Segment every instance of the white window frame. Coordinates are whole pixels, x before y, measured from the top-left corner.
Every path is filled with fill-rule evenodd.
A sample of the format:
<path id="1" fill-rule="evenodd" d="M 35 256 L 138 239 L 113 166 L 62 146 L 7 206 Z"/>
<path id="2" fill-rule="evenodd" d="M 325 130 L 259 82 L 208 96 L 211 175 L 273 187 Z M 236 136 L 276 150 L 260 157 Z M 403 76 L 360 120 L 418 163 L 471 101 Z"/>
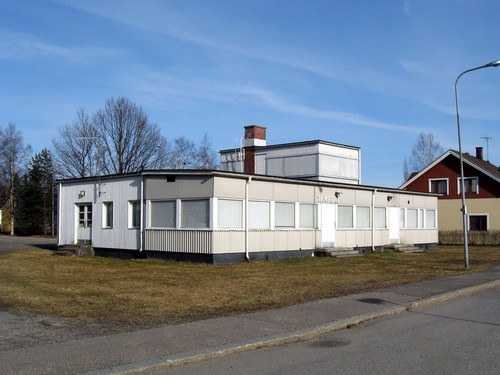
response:
<path id="1" fill-rule="evenodd" d="M 183 229 L 210 229 L 210 200 L 206 198 L 201 198 L 199 199 L 180 199 L 180 228 Z M 184 216 L 185 212 L 184 213 L 185 209 L 184 205 L 195 202 L 202 202 L 206 203 L 207 212 L 206 213 L 206 222 L 202 223 L 204 225 L 198 225 L 190 226 L 185 223 L 186 217 Z"/>
<path id="2" fill-rule="evenodd" d="M 337 208 L 337 228 L 346 230 L 349 229 L 354 229 L 355 219 L 355 206 L 351 205 L 338 205 Z M 343 208 L 350 208 L 351 210 L 351 221 L 350 226 L 347 226 L 341 225 L 340 214 L 340 209 Z"/>
<path id="3" fill-rule="evenodd" d="M 110 229 L 113 228 L 114 216 L 113 202 L 111 201 L 107 201 L 102 203 L 103 211 L 102 224 L 102 228 L 106 229 Z"/>
<path id="4" fill-rule="evenodd" d="M 439 194 L 445 195 L 449 195 L 449 178 L 429 178 L 429 192 Z M 435 181 L 445 181 L 446 183 L 446 193 L 432 192 L 432 182 L 434 182 Z"/>
<path id="5" fill-rule="evenodd" d="M 318 213 L 317 205 L 312 203 L 299 203 L 299 207 L 298 222 L 299 228 L 304 229 L 317 229 L 318 227 L 318 216 L 317 211 Z M 309 221 L 310 217 L 306 217 L 302 216 L 305 215 L 303 208 L 307 206 L 308 208 L 312 206 L 312 226 L 303 224 L 307 221 Z"/>
<path id="6" fill-rule="evenodd" d="M 249 229 L 257 229 L 255 230 L 264 229 L 271 229 L 271 201 L 248 201 L 248 221 L 249 221 L 248 225 Z M 267 210 L 267 216 L 257 217 L 254 210 L 258 205 L 260 208 L 268 207 L 264 210 Z M 261 223 L 256 223 L 256 219 L 263 219 Z"/>
<path id="7" fill-rule="evenodd" d="M 471 230 L 470 225 L 470 218 L 476 216 L 482 216 L 486 217 L 486 230 L 484 231 L 489 231 L 490 223 L 489 213 L 470 213 L 467 215 L 468 223 L 467 221 L 468 226 L 468 230 Z M 481 232 L 483 232 L 482 230 Z"/>
<path id="8" fill-rule="evenodd" d="M 274 215 L 275 223 L 275 228 L 282 229 L 294 229 L 296 221 L 295 214 L 295 202 L 275 202 L 274 206 L 274 210 L 275 216 Z M 289 217 L 285 217 L 283 221 L 281 215 L 279 211 L 282 209 L 290 210 L 291 207 L 291 220 Z"/>
<path id="9" fill-rule="evenodd" d="M 370 206 L 356 206 L 354 212 L 355 210 L 355 227 L 358 229 L 367 229 L 371 228 L 371 213 Z M 359 219 L 360 216 L 358 210 L 362 210 L 360 209 L 367 210 L 368 215 L 367 218 L 367 225 L 358 225 L 360 224 Z"/>
<path id="10" fill-rule="evenodd" d="M 243 229 L 243 223 L 244 209 L 242 200 L 234 199 L 219 198 L 217 201 L 217 227 L 220 229 Z M 236 204 L 239 206 L 238 209 L 239 213 L 238 223 L 234 222 L 232 223 L 226 220 L 222 219 L 221 215 L 225 214 L 224 210 L 221 210 L 221 205 L 226 203 L 229 205 Z M 226 207 L 229 208 L 229 206 Z"/>
<path id="11" fill-rule="evenodd" d="M 428 229 L 435 229 L 437 226 L 437 218 L 436 214 L 437 210 L 425 210 L 425 228 Z M 429 215 L 432 211 L 433 222 L 433 226 L 430 226 L 429 223 Z"/>
<path id="12" fill-rule="evenodd" d="M 419 220 L 418 217 L 418 209 L 414 208 L 409 208 L 407 209 L 406 210 L 406 228 L 409 229 L 418 229 Z M 414 226 L 410 226 L 410 219 L 409 221 L 410 215 L 408 214 L 416 212 L 415 223 L 415 225 Z"/>
<path id="13" fill-rule="evenodd" d="M 148 218 L 148 228 L 153 229 L 176 229 L 176 228 L 178 221 L 177 213 L 178 211 L 178 206 L 176 200 L 170 199 L 168 200 L 149 200 L 148 203 L 148 209 L 149 213 Z M 174 225 L 172 226 L 153 226 L 153 205 L 157 203 L 161 203 L 164 202 L 173 203 L 174 211 Z"/>
<path id="14" fill-rule="evenodd" d="M 387 211 L 386 207 L 374 207 L 374 229 L 387 229 Z M 384 211 L 383 218 L 384 220 L 383 225 L 379 225 L 378 222 L 377 217 L 377 210 L 379 213 L 381 209 L 382 210 Z"/>
<path id="15" fill-rule="evenodd" d="M 128 228 L 131 229 L 135 229 L 140 228 L 141 216 L 141 206 L 140 208 L 141 201 L 139 200 L 132 200 L 128 202 Z M 134 225 L 134 219 L 135 217 L 138 221 L 137 225 Z M 138 205 L 137 209 L 134 208 L 135 205 Z"/>
<path id="16" fill-rule="evenodd" d="M 478 191 L 474 192 L 466 191 L 466 194 L 479 194 L 479 178 L 476 176 L 471 176 L 469 177 L 464 177 L 464 184 L 468 183 L 467 182 L 467 180 L 476 180 L 476 190 Z M 458 177 L 457 180 L 457 194 L 461 194 L 461 177 Z"/>

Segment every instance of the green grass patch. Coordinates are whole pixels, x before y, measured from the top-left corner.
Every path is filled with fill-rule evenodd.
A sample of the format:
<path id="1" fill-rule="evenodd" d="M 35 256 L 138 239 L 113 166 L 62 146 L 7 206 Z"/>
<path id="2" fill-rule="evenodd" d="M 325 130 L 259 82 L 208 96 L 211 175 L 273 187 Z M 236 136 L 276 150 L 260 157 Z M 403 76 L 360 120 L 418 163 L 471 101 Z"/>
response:
<path id="1" fill-rule="evenodd" d="M 2 304 L 19 310 L 65 317 L 79 317 L 95 319 L 112 324 L 132 324 L 142 327 L 183 322 L 286 306 L 324 298 L 334 297 L 372 290 L 388 286 L 484 270 L 500 265 L 500 247 L 471 247 L 469 252 L 470 270 L 463 270 L 463 253 L 461 247 L 441 247 L 436 250 L 410 254 L 398 253 L 377 253 L 359 257 L 338 259 L 325 257 L 263 262 L 254 262 L 220 266 L 140 260 L 125 260 L 96 257 L 75 257 L 53 256 L 50 251 L 32 249 L 0 256 L 0 300 Z"/>

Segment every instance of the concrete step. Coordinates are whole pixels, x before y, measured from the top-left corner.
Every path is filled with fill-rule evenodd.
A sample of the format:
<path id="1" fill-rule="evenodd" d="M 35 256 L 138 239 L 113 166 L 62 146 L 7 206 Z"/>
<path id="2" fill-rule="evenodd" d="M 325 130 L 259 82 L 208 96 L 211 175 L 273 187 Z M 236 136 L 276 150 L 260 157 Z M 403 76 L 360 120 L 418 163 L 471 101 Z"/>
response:
<path id="1" fill-rule="evenodd" d="M 53 254 L 57 255 L 68 256 L 93 256 L 94 252 L 91 245 L 86 245 L 77 244 L 73 245 L 66 245 L 58 247 L 57 250 L 53 250 Z"/>
<path id="2" fill-rule="evenodd" d="M 418 247 L 411 244 L 393 244 L 389 245 L 384 245 L 384 250 L 389 249 L 387 250 L 391 250 L 395 252 L 412 253 L 420 253 L 424 252 L 424 250 Z"/>
<path id="3" fill-rule="evenodd" d="M 362 254 L 350 247 L 341 247 L 337 248 L 328 248 L 316 249 L 315 252 L 315 256 L 327 256 L 340 258 L 343 257 L 349 257 L 360 256 L 364 254 Z"/>

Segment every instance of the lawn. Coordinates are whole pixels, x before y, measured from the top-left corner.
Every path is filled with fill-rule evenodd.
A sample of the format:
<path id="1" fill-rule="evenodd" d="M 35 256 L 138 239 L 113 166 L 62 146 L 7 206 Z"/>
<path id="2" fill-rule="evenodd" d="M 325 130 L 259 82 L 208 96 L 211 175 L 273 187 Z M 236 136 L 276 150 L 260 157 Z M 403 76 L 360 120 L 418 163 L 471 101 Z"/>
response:
<path id="1" fill-rule="evenodd" d="M 124 260 L 94 257 L 73 257 L 53 255 L 50 251 L 32 249 L 0 256 L 0 304 L 24 311 L 67 317 L 81 317 L 95 319 L 112 325 L 131 324 L 143 327 L 184 322 L 212 317 L 232 315 L 259 310 L 285 306 L 309 301 L 361 292 L 398 284 L 443 277 L 484 270 L 500 265 L 500 247 L 473 247 L 469 248 L 470 270 L 463 270 L 463 253 L 461 247 L 442 247 L 436 250 L 410 254 L 398 253 L 378 253 L 352 258 L 310 258 L 276 261 L 243 263 L 220 266 L 140 260 Z"/>

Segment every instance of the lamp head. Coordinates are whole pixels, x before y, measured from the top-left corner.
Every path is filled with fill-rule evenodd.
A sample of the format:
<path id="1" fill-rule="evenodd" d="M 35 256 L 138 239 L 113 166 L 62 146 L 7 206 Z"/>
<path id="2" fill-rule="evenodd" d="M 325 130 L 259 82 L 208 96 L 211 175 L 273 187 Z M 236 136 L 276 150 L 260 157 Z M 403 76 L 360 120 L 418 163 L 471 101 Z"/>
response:
<path id="1" fill-rule="evenodd" d="M 496 67 L 500 66 L 500 60 L 495 60 L 497 61 L 494 61 L 488 64 L 489 66 Z"/>

